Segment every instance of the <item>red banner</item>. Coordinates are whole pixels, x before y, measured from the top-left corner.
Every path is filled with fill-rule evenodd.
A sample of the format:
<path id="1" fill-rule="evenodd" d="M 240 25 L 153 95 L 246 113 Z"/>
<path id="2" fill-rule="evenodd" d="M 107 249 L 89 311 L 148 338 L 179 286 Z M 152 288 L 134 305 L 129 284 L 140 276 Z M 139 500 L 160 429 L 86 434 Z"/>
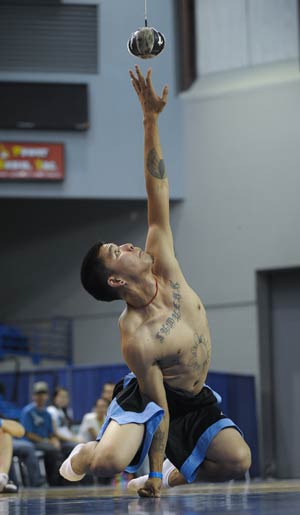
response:
<path id="1" fill-rule="evenodd" d="M 11 180 L 15 180 L 19 179 L 24 180 L 62 180 L 64 177 L 64 144 L 38 143 L 0 142 L 0 179 Z"/>

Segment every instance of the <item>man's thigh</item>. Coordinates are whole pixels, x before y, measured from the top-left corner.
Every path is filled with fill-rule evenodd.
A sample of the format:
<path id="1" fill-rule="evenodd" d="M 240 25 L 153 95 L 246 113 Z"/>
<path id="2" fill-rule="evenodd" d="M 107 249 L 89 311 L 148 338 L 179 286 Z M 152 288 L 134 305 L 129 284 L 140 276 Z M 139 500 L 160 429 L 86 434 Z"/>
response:
<path id="1" fill-rule="evenodd" d="M 103 457 L 103 453 L 109 458 L 114 458 L 121 462 L 123 469 L 132 461 L 143 442 L 144 432 L 144 425 L 132 423 L 120 425 L 116 421 L 111 420 L 101 439 L 96 447 L 94 451 L 94 457 L 95 459 Z"/>
<path id="2" fill-rule="evenodd" d="M 230 462 L 238 460 L 243 454 L 250 452 L 248 446 L 239 432 L 235 429 L 230 427 L 222 430 L 214 437 L 209 446 L 206 455 L 206 459 L 215 462 Z"/>
<path id="3" fill-rule="evenodd" d="M 35 448 L 34 444 L 28 441 L 20 439 L 20 440 L 13 438 L 13 453 L 17 455 L 34 453 L 35 452 Z"/>

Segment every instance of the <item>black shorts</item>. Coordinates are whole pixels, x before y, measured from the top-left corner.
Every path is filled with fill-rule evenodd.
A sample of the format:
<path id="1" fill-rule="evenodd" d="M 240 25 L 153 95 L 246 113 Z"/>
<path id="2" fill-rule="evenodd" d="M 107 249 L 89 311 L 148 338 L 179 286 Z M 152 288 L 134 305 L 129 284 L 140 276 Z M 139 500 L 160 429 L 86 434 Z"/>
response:
<path id="1" fill-rule="evenodd" d="M 171 388 L 165 384 L 170 417 L 169 431 L 166 449 L 166 454 L 168 458 L 180 471 L 184 476 L 187 482 L 191 482 L 195 480 L 198 470 L 206 455 L 207 450 L 213 438 L 223 429 L 229 427 L 235 428 L 242 434 L 238 426 L 221 412 L 219 405 L 222 397 L 205 384 L 198 396 L 193 396 Z M 100 440 L 110 421 L 114 420 L 120 424 L 133 423 L 145 424 L 145 431 L 142 445 L 131 464 L 125 470 L 129 472 L 135 472 L 141 465 L 150 447 L 153 436 L 164 414 L 163 409 L 153 402 L 147 402 L 141 395 L 136 377 L 132 374 L 129 374 L 115 386 L 114 398 L 110 406 L 103 426 L 97 438 Z"/>

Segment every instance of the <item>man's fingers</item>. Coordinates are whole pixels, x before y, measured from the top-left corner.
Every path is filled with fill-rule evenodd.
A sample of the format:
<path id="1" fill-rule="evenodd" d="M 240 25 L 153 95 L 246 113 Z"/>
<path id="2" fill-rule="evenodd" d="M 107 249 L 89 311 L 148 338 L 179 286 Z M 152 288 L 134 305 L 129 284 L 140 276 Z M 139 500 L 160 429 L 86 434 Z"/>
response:
<path id="1" fill-rule="evenodd" d="M 140 88 L 141 86 L 141 89 L 145 88 L 145 80 L 138 65 L 135 65 L 136 72 L 138 77 Z"/>
<path id="2" fill-rule="evenodd" d="M 152 80 L 152 70 L 150 67 L 147 72 L 146 79 L 146 85 L 149 90 L 150 90 L 152 95 L 156 96 L 156 93 L 153 87 Z"/>
<path id="3" fill-rule="evenodd" d="M 162 97 L 162 101 L 165 103 L 167 103 L 168 93 L 169 89 L 168 91 L 168 86 L 166 86 L 163 88 Z"/>
<path id="4" fill-rule="evenodd" d="M 144 488 L 142 488 L 138 490 L 138 495 L 141 497 L 156 497 L 156 498 L 160 497 L 160 492 L 151 490 Z"/>
<path id="5" fill-rule="evenodd" d="M 129 74 L 131 78 L 131 81 L 133 86 L 136 91 L 136 92 L 139 96 L 140 91 L 141 91 L 140 87 L 139 82 L 136 78 L 134 74 L 131 70 L 129 70 Z"/>
<path id="6" fill-rule="evenodd" d="M 146 79 L 146 85 L 150 87 L 152 87 L 152 70 L 150 67 L 147 72 Z"/>
<path id="7" fill-rule="evenodd" d="M 132 79 L 131 81 L 134 88 L 137 94 L 138 95 L 139 95 L 141 90 L 140 89 L 139 85 Z"/>
<path id="8" fill-rule="evenodd" d="M 147 490 L 143 488 L 138 490 L 138 495 L 141 497 L 152 497 L 152 492 L 150 492 Z"/>

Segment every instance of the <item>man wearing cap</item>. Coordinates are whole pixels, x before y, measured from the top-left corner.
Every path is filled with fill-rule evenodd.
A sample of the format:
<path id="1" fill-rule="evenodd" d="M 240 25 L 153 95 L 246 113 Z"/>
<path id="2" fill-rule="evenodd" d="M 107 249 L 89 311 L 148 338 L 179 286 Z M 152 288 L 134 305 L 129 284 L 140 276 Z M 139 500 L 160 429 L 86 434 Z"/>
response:
<path id="1" fill-rule="evenodd" d="M 33 402 L 24 407 L 21 414 L 21 421 L 25 429 L 25 437 L 34 444 L 35 448 L 44 452 L 45 465 L 48 483 L 52 486 L 60 485 L 61 483 L 58 473 L 58 468 L 63 459 L 60 447 L 60 443 L 53 430 L 51 415 L 47 410 L 46 406 L 49 396 L 48 384 L 40 380 L 33 385 Z"/>

